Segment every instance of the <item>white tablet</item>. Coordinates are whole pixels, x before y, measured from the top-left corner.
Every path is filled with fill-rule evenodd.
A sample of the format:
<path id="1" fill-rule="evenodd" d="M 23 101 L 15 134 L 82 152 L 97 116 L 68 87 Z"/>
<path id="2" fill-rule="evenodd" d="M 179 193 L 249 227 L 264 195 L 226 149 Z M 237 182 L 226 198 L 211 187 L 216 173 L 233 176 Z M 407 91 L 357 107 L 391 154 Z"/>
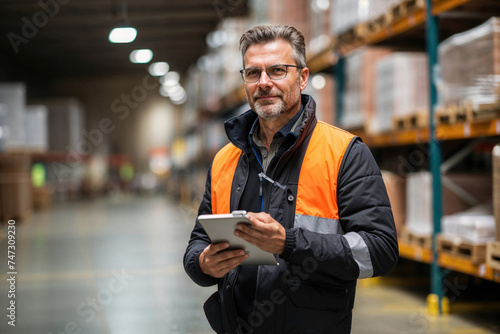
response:
<path id="1" fill-rule="evenodd" d="M 251 224 L 244 211 L 235 211 L 230 214 L 212 214 L 198 216 L 198 220 L 210 238 L 212 243 L 229 242 L 230 246 L 229 249 L 244 249 L 250 256 L 241 263 L 243 265 L 279 265 L 274 255 L 274 254 L 261 250 L 261 249 L 234 235 L 234 231 L 238 223 L 244 223 Z"/>

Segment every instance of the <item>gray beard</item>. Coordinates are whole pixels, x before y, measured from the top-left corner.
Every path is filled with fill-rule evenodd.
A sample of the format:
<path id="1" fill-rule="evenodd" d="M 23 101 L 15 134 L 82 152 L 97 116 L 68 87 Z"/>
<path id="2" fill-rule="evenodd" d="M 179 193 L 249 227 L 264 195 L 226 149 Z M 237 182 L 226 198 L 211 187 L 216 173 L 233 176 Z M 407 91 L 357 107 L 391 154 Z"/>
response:
<path id="1" fill-rule="evenodd" d="M 260 103 L 255 103 L 254 106 L 255 111 L 259 117 L 266 120 L 276 118 L 280 115 L 286 112 L 285 104 L 284 104 L 283 100 L 279 100 L 279 102 L 273 105 L 272 105 L 271 109 L 264 107 L 268 107 L 268 105 L 263 105 L 265 106 L 260 105 Z"/>

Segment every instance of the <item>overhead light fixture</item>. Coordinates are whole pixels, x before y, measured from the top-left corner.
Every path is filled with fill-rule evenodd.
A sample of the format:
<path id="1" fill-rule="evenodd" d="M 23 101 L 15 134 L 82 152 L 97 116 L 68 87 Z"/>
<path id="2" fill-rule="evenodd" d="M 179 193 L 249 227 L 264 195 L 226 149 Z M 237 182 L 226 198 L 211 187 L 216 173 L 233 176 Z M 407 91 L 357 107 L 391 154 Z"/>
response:
<path id="1" fill-rule="evenodd" d="M 160 83 L 161 82 L 163 86 L 168 87 L 174 86 L 178 84 L 180 80 L 180 76 L 177 72 L 173 71 L 170 71 L 164 76 L 160 79 Z"/>
<path id="2" fill-rule="evenodd" d="M 112 43 L 130 43 L 135 40 L 137 35 L 137 31 L 135 28 L 131 27 L 128 21 L 126 0 L 122 0 L 121 13 L 121 18 L 117 26 L 113 29 L 111 31 L 107 39 Z"/>
<path id="3" fill-rule="evenodd" d="M 312 85 L 316 90 L 320 90 L 324 88 L 326 84 L 326 80 L 324 76 L 321 74 L 317 74 L 312 77 Z"/>
<path id="4" fill-rule="evenodd" d="M 167 74 L 169 70 L 169 66 L 168 63 L 164 62 L 155 62 L 150 65 L 148 69 L 150 75 L 153 76 L 163 76 Z"/>
<path id="5" fill-rule="evenodd" d="M 146 63 L 150 62 L 153 57 L 153 52 L 149 49 L 138 49 L 131 52 L 129 58 L 132 63 Z"/>

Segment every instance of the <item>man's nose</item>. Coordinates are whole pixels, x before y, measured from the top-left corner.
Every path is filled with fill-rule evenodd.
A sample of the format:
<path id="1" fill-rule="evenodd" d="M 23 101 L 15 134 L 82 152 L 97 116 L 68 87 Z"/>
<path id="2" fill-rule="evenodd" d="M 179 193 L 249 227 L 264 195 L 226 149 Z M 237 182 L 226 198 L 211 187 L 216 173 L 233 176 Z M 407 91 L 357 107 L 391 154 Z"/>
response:
<path id="1" fill-rule="evenodd" d="M 265 70 L 262 70 L 261 72 L 261 76 L 259 82 L 258 81 L 259 86 L 270 86 L 272 82 L 271 78 L 270 78 Z"/>

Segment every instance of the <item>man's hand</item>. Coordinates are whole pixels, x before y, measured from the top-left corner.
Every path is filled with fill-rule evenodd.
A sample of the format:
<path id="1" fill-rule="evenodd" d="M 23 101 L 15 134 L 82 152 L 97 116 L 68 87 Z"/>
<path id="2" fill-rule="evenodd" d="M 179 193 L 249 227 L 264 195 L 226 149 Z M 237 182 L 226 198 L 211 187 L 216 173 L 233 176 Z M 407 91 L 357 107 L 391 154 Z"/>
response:
<path id="1" fill-rule="evenodd" d="M 247 216 L 251 222 L 252 228 L 245 224 L 238 224 L 234 234 L 265 251 L 277 254 L 282 254 L 285 246 L 286 235 L 284 227 L 267 213 L 261 212 L 259 213 L 248 213 Z"/>
<path id="2" fill-rule="evenodd" d="M 246 259 L 249 255 L 242 250 L 232 250 L 222 251 L 230 246 L 228 243 L 224 242 L 223 243 L 211 244 L 205 248 L 199 257 L 199 262 L 202 272 L 216 278 L 220 278 L 226 275 L 231 270 L 239 265 L 242 261 Z"/>

